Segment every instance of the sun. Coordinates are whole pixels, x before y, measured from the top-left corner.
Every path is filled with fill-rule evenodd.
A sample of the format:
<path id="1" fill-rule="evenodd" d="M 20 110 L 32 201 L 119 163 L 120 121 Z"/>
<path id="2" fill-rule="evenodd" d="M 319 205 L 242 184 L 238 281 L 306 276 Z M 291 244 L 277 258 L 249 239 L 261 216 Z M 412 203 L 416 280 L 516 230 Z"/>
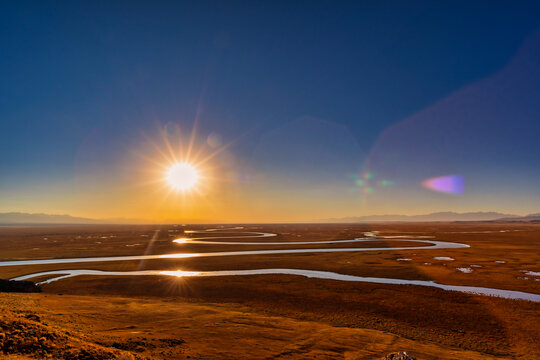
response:
<path id="1" fill-rule="evenodd" d="M 190 163 L 184 162 L 178 162 L 169 167 L 166 174 L 166 179 L 168 183 L 174 190 L 179 191 L 187 191 L 192 189 L 196 186 L 199 181 L 199 173 L 196 167 Z"/>

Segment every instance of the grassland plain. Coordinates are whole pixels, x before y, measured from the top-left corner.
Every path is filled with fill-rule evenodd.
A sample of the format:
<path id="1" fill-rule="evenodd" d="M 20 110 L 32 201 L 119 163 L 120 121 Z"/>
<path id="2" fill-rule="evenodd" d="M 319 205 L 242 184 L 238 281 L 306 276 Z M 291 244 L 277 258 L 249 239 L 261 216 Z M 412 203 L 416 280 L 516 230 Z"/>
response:
<path id="1" fill-rule="evenodd" d="M 540 358 L 540 304 L 460 293 L 419 286 L 388 285 L 306 278 L 287 275 L 258 275 L 214 278 L 180 278 L 160 276 L 120 277 L 76 277 L 44 285 L 42 294 L 2 294 L 1 307 L 13 316 L 32 313 L 51 326 L 76 335 L 91 345 L 126 352 L 142 358 L 246 358 L 318 358 L 377 359 L 392 351 L 405 350 L 420 359 Z M 540 278 L 525 273 L 540 271 L 540 225 L 515 223 L 428 223 L 424 224 L 385 224 L 373 225 L 351 224 L 244 225 L 243 231 L 261 231 L 277 233 L 278 237 L 253 239 L 258 242 L 335 240 L 362 237 L 364 232 L 378 231 L 381 236 L 405 235 L 434 236 L 436 240 L 466 243 L 471 248 L 371 251 L 366 252 L 285 254 L 113 262 L 1 267 L 0 278 L 8 278 L 45 270 L 83 268 L 124 271 L 149 269 L 199 271 L 267 268 L 292 268 L 330 271 L 352 275 L 435 281 L 446 284 L 492 287 L 540 294 Z M 188 236 L 182 231 L 208 228 L 210 226 L 92 226 L 0 227 L 0 253 L 3 260 L 222 251 L 238 250 L 233 245 L 203 244 L 173 244 L 172 239 Z M 415 246 L 395 239 L 380 239 L 376 247 Z M 332 244 L 332 247 L 364 247 L 375 244 Z M 329 246 L 315 245 L 290 245 L 290 248 L 316 248 Z M 253 246 L 241 246 L 242 250 L 262 248 Z M 454 261 L 436 260 L 441 257 L 452 257 Z"/>

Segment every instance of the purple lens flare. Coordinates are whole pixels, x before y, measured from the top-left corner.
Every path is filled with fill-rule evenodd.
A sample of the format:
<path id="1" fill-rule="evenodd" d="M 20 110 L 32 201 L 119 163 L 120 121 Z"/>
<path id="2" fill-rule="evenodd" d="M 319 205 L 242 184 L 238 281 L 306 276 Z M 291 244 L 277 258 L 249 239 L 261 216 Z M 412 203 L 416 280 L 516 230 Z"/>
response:
<path id="1" fill-rule="evenodd" d="M 464 194 L 464 177 L 461 175 L 447 175 L 449 176 L 444 176 L 426 179 L 422 183 L 423 186 L 428 189 L 439 192 L 451 194 Z"/>

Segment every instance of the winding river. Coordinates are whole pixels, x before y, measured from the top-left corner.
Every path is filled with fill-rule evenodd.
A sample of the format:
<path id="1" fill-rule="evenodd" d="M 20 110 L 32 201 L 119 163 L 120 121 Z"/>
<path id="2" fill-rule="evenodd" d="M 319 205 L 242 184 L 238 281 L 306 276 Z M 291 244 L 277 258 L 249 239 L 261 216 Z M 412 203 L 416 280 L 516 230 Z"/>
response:
<path id="1" fill-rule="evenodd" d="M 326 241 L 272 242 L 240 241 L 215 241 L 219 239 L 231 239 L 273 237 L 277 234 L 262 232 L 243 232 L 244 235 L 227 236 L 223 231 L 238 230 L 243 228 L 233 228 L 231 229 L 210 229 L 198 231 L 190 230 L 183 232 L 189 234 L 220 232 L 226 236 L 219 236 L 192 238 L 180 238 L 172 241 L 179 245 L 191 243 L 204 244 L 264 246 L 287 245 L 302 245 L 352 243 L 366 243 L 395 238 L 402 242 L 423 243 L 427 246 L 351 248 L 319 248 L 256 250 L 217 252 L 183 253 L 124 256 L 69 258 L 1 261 L 0 266 L 16 266 L 100 262 L 108 262 L 159 259 L 177 259 L 197 257 L 210 257 L 279 254 L 314 253 L 349 252 L 376 251 L 450 249 L 468 248 L 469 245 L 458 243 L 427 240 L 428 236 L 388 236 L 380 237 L 375 233 L 364 233 L 367 237 L 351 239 Z M 433 281 L 367 277 L 356 276 L 324 271 L 283 268 L 268 269 L 238 270 L 204 271 L 166 271 L 152 270 L 130 271 L 106 271 L 87 269 L 71 269 L 47 271 L 29 274 L 13 278 L 12 280 L 26 280 L 43 276 L 52 276 L 38 284 L 46 284 L 63 279 L 82 275 L 101 276 L 165 276 L 188 277 L 232 276 L 279 274 L 302 276 L 310 278 L 329 279 L 333 280 L 387 284 L 426 286 L 452 291 L 540 302 L 540 294 L 491 288 L 440 284 Z"/>

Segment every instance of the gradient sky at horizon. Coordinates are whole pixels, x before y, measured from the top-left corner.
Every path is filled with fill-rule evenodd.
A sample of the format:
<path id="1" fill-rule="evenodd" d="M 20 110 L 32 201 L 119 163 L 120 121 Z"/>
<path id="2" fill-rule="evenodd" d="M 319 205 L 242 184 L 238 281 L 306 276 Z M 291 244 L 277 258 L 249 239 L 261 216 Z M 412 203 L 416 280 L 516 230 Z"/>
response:
<path id="1" fill-rule="evenodd" d="M 60 213 L 97 218 L 129 218 L 154 221 L 193 222 L 302 221 L 373 214 L 415 214 L 438 211 L 495 211 L 519 214 L 540 212 L 540 101 L 540 3 L 528 1 L 471 1 L 439 2 L 367 1 L 357 2 L 305 1 L 93 2 L 3 2 L 0 13 L 0 37 L 3 54 L 0 58 L 0 211 Z M 203 155 L 223 150 L 205 165 L 209 179 L 201 194 L 180 197 L 167 193 L 160 181 L 163 176 L 152 160 L 166 162 L 152 144 L 164 150 L 166 141 L 185 147 L 196 124 L 196 148 Z M 450 175 L 462 176 L 466 187 L 463 194 L 438 193 L 421 186 L 426 179 Z"/>

